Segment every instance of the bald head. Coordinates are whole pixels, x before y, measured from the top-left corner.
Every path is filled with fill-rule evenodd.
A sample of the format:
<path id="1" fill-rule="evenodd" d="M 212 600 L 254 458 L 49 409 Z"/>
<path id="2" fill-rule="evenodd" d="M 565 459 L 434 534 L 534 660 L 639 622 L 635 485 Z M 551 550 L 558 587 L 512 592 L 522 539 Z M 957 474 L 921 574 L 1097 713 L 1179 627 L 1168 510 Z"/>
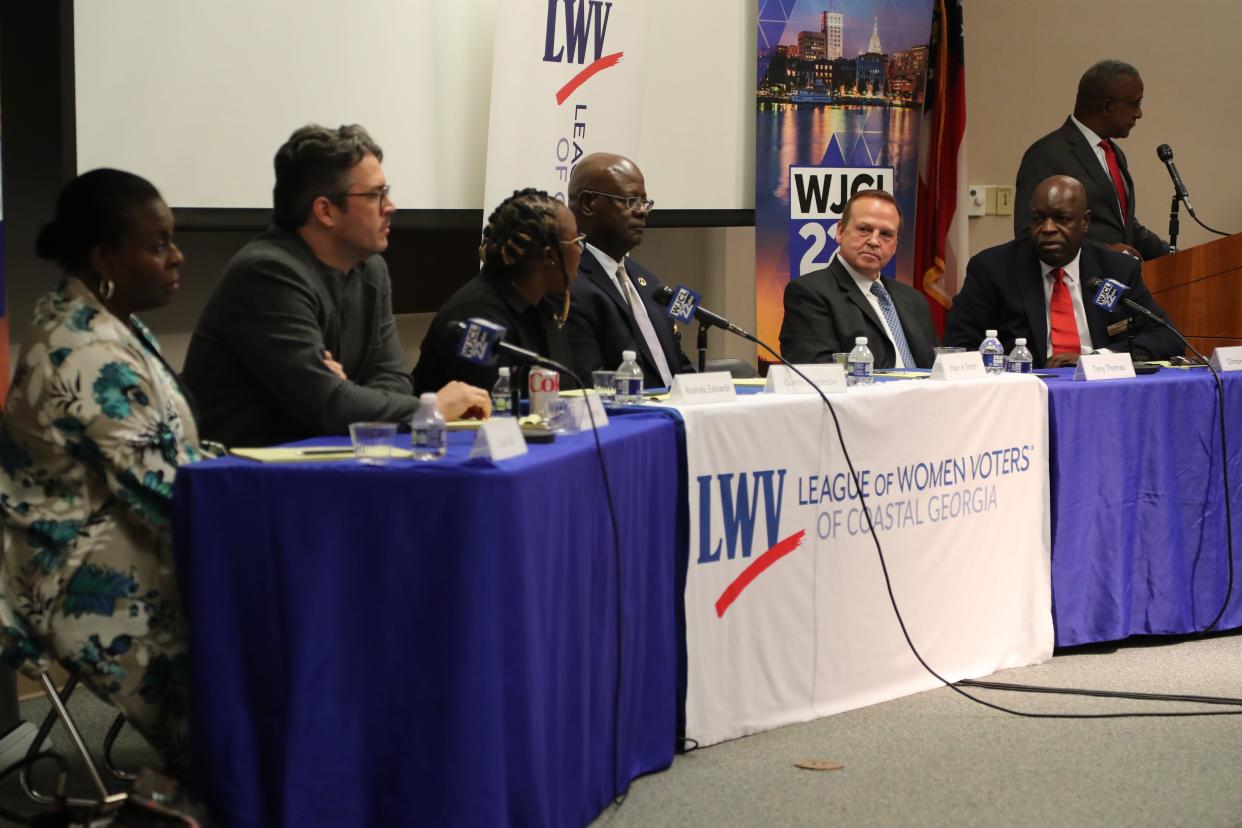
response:
<path id="1" fill-rule="evenodd" d="M 569 184 L 569 206 L 575 215 L 579 231 L 586 234 L 587 241 L 618 261 L 642 241 L 646 219 L 651 207 L 644 204 L 647 198 L 644 178 L 638 167 L 629 159 L 613 153 L 595 153 L 583 157 L 574 167 Z"/>
<path id="2" fill-rule="evenodd" d="M 585 189 L 594 190 L 605 189 L 618 178 L 628 173 L 642 175 L 631 159 L 617 154 L 600 152 L 585 156 L 575 165 L 571 174 L 568 191 L 571 202 L 575 200 L 580 192 Z"/>
<path id="3" fill-rule="evenodd" d="M 1063 267 L 1077 257 L 1090 220 L 1090 213 L 1086 206 L 1087 199 L 1084 187 L 1078 180 L 1068 176 L 1059 175 L 1047 178 L 1036 187 L 1030 203 L 1030 236 L 1041 261 L 1053 267 Z"/>

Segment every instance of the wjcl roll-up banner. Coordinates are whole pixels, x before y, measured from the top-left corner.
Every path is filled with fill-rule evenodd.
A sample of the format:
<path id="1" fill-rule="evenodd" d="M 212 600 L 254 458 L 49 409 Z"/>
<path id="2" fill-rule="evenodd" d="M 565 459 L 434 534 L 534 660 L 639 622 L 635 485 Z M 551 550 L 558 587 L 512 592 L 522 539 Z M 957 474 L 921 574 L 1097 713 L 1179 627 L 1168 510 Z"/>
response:
<path id="1" fill-rule="evenodd" d="M 919 142 L 927 69 L 932 0 L 759 0 L 756 137 L 756 313 L 759 339 L 774 345 L 779 338 L 785 285 L 792 279 L 827 266 L 836 247 L 835 228 L 847 197 L 861 189 L 883 189 L 895 195 L 904 220 L 897 253 L 883 273 L 912 284 Z"/>
<path id="2" fill-rule="evenodd" d="M 571 169 L 582 156 L 602 150 L 637 157 L 639 100 L 644 69 L 644 46 L 647 35 L 647 0 L 505 0 L 499 4 L 495 38 L 484 203 L 485 216 L 516 189 L 531 187 L 543 189 L 564 201 Z"/>

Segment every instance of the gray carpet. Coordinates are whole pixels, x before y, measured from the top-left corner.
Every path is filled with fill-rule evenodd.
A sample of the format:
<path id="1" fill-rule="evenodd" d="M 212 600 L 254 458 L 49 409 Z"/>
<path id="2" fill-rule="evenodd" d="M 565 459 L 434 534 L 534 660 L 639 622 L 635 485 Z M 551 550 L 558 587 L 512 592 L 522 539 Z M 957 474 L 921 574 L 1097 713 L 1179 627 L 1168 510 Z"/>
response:
<path id="1" fill-rule="evenodd" d="M 607 810 L 595 823 L 600 826 L 707 825 L 909 825 L 1242 826 L 1242 716 L 1092 720 L 1024 719 L 983 708 L 944 688 L 891 702 L 717 745 L 679 756 L 670 770 L 636 780 L 622 806 Z M 1242 636 L 1230 635 L 1195 641 L 1086 648 L 1059 655 L 1047 664 L 997 673 L 993 681 L 1212 696 L 1242 696 Z M 990 701 L 1032 713 L 1203 710 L 1206 706 L 982 691 L 977 694 Z M 801 770 L 792 764 L 801 759 L 824 759 L 844 764 L 842 770 L 823 772 Z"/>
<path id="2" fill-rule="evenodd" d="M 635 781 L 623 805 L 601 814 L 596 826 L 731 825 L 897 825 L 1242 826 L 1242 716 L 1071 721 L 1023 719 L 983 708 L 943 688 L 899 700 L 694 751 L 678 757 L 670 770 Z M 1213 696 L 1242 696 L 1242 634 L 1189 641 L 1135 641 L 1116 647 L 1091 647 L 1065 652 L 1047 664 L 997 673 L 995 681 Z M 1032 712 L 1162 711 L 1208 709 L 1203 706 L 982 691 L 971 691 L 997 703 Z M 112 719 L 112 710 L 81 690 L 69 705 L 90 746 L 97 750 Z M 128 727 L 118 743 L 117 764 L 132 769 L 156 763 L 155 753 Z M 0 806 L 31 812 L 14 781 L 0 787 Z M 823 758 L 846 766 L 836 772 L 798 770 L 794 761 Z M 22 703 L 25 719 L 38 722 L 47 705 L 40 698 Z M 52 733 L 62 754 L 68 743 L 59 728 Z"/>

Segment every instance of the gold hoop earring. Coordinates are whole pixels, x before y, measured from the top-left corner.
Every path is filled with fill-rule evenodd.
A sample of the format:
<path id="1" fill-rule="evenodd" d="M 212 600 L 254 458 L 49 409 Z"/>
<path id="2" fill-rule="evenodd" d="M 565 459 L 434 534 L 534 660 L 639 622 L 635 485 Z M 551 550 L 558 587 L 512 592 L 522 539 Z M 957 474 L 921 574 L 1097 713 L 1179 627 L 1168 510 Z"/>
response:
<path id="1" fill-rule="evenodd" d="M 115 284 L 112 280 L 105 278 L 101 278 L 99 284 L 99 290 L 101 298 L 106 302 L 112 298 L 115 290 Z"/>

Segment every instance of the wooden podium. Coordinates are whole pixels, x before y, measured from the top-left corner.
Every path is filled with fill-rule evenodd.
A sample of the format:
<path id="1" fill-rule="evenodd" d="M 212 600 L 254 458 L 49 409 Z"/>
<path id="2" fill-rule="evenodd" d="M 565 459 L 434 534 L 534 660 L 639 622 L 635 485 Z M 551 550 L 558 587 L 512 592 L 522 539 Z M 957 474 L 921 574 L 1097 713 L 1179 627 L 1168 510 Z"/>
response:
<path id="1" fill-rule="evenodd" d="M 1174 324 L 1192 345 L 1208 357 L 1216 346 L 1242 345 L 1242 232 L 1143 263 L 1143 279 L 1159 306 L 1164 309 Z"/>

